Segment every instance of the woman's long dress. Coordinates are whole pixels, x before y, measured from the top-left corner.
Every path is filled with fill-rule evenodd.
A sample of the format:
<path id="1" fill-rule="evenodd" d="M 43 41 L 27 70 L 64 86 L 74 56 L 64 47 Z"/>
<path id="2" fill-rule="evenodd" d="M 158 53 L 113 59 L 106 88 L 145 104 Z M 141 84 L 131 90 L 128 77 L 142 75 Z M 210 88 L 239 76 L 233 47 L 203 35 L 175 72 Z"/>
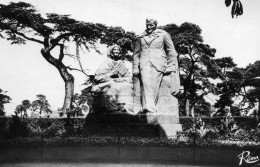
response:
<path id="1" fill-rule="evenodd" d="M 123 61 L 121 60 L 115 61 L 109 58 L 100 65 L 95 74 L 95 80 L 96 84 L 93 86 L 92 90 L 94 93 L 93 111 L 98 113 L 121 112 L 126 112 L 133 115 L 133 88 L 131 70 L 127 67 L 129 67 L 130 62 Z M 107 75 L 114 70 L 118 70 L 119 74 L 115 77 Z M 124 80 L 120 82 L 117 82 L 118 79 Z"/>

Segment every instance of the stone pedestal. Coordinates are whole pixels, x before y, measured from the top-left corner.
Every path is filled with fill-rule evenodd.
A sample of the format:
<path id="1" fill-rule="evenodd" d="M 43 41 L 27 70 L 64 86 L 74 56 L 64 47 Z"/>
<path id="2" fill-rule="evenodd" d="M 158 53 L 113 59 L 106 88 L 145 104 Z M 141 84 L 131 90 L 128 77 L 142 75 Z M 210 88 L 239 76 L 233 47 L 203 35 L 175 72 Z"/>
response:
<path id="1" fill-rule="evenodd" d="M 165 114 L 169 115 L 173 115 L 177 117 L 179 117 L 178 100 L 178 99 L 171 94 L 171 88 L 177 86 L 177 82 L 179 82 L 178 78 L 176 77 L 171 77 L 177 81 L 175 82 L 170 81 L 172 80 L 170 75 L 167 76 L 164 76 L 163 78 L 159 92 L 159 98 L 156 108 L 157 106 L 158 113 L 156 114 L 161 114 L 165 115 Z M 133 79 L 134 99 L 134 113 L 136 114 L 140 111 L 142 111 L 141 103 L 141 99 L 140 82 L 139 78 L 134 77 Z M 174 73 L 173 76 L 176 76 Z"/>
<path id="2" fill-rule="evenodd" d="M 161 128 L 160 136 L 164 136 L 170 137 L 175 136 L 177 131 L 182 131 L 182 127 L 179 123 L 179 108 L 178 99 L 171 94 L 172 87 L 176 86 L 179 81 L 179 79 L 175 73 L 172 73 L 172 76 L 164 76 L 161 85 L 159 93 L 159 98 L 156 108 L 157 106 L 157 113 L 153 113 L 152 115 L 147 115 L 147 122 L 150 123 L 154 123 L 159 124 Z M 134 90 L 134 113 L 138 113 L 138 112 L 142 111 L 141 100 L 140 82 L 139 78 L 133 78 Z"/>
<path id="3" fill-rule="evenodd" d="M 118 113 L 102 114 L 94 113 L 87 116 L 83 134 L 86 136 L 111 136 L 118 137 L 116 136 L 135 137 L 160 137 L 164 138 L 175 137 L 177 131 L 181 131 L 181 126 L 177 117 L 166 115 L 144 115 L 146 114 L 131 115 L 124 113 Z"/>
<path id="4" fill-rule="evenodd" d="M 165 137 L 170 138 L 175 137 L 177 132 L 180 131 L 182 131 L 182 127 L 180 123 L 179 122 L 179 117 L 174 116 L 176 115 L 166 114 L 153 114 L 151 115 L 147 115 L 145 116 L 147 121 L 147 123 L 154 124 L 160 125 L 159 126 L 159 136 L 161 137 Z"/>
<path id="5" fill-rule="evenodd" d="M 133 78 L 133 84 L 134 92 L 133 99 L 134 103 L 133 108 L 134 113 L 124 113 L 120 112 L 106 113 L 99 112 L 91 113 L 87 116 L 84 130 L 84 134 L 88 136 L 125 136 L 134 137 L 132 136 L 141 137 L 165 137 L 170 138 L 175 136 L 177 131 L 182 131 L 182 127 L 179 123 L 179 116 L 178 99 L 171 95 L 171 87 L 176 86 L 172 80 L 171 76 L 165 76 L 163 79 L 160 90 L 160 94 L 158 103 L 156 107 L 159 112 L 151 114 L 146 114 L 142 113 L 140 86 L 139 78 Z M 176 78 L 176 84 L 180 81 Z"/>
<path id="6" fill-rule="evenodd" d="M 86 119 L 86 124 L 84 130 L 84 134 L 88 136 L 123 136 L 134 137 L 132 136 L 141 137 L 165 137 L 170 138 L 175 136 L 177 131 L 182 131 L 182 127 L 179 123 L 178 99 L 171 95 L 171 86 L 174 86 L 171 81 L 170 76 L 165 76 L 162 81 L 159 100 L 157 106 L 158 112 L 151 114 L 144 114 L 139 111 L 142 111 L 141 104 L 140 84 L 138 78 L 134 78 L 133 82 L 134 90 L 134 103 L 133 108 L 134 112 L 133 114 L 117 112 L 118 113 L 93 113 L 88 115 Z"/>

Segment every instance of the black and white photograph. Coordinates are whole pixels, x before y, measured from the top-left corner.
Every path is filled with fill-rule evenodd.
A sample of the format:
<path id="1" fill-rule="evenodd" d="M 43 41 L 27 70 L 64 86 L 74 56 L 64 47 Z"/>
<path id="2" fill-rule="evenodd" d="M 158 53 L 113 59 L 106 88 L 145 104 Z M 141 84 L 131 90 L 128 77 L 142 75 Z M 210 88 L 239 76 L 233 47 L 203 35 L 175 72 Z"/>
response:
<path id="1" fill-rule="evenodd" d="M 260 0 L 53 0 L 0 0 L 0 167 L 81 167 L 85 166 L 104 167 L 195 167 L 204 166 L 214 167 L 221 166 L 260 167 L 260 9 Z"/>

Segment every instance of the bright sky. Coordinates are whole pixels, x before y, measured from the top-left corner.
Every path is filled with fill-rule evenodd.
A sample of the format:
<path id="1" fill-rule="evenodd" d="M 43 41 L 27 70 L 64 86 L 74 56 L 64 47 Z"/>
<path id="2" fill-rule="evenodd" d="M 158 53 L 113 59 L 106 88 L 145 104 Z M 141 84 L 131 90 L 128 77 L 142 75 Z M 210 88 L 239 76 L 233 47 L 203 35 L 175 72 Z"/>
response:
<path id="1" fill-rule="evenodd" d="M 111 26 L 120 26 L 128 31 L 132 31 L 138 34 L 145 29 L 145 17 L 150 16 L 157 17 L 159 26 L 172 23 L 179 25 L 185 22 L 195 23 L 201 27 L 205 43 L 217 49 L 216 58 L 227 56 L 231 56 L 238 65 L 242 67 L 259 60 L 260 51 L 259 47 L 260 43 L 260 0 L 241 0 L 244 7 L 244 14 L 236 19 L 231 19 L 231 8 L 226 7 L 223 0 L 126 0 L 46 0 L 42 1 L 38 0 L 26 0 L 24 1 L 33 4 L 39 12 L 45 13 L 69 14 L 75 19 L 88 22 L 102 23 Z M 8 115 L 12 114 L 15 108 L 22 100 L 27 99 L 31 101 L 35 100 L 37 94 L 45 94 L 51 105 L 53 110 L 57 110 L 57 108 L 62 106 L 64 98 L 64 84 L 57 70 L 52 66 L 41 56 L 40 52 L 41 46 L 35 43 L 30 42 L 26 45 L 20 46 L 14 45 L 10 45 L 10 42 L 0 38 L 0 88 L 8 92 L 7 94 L 12 98 L 12 102 L 4 106 Z M 93 73 L 101 61 L 105 59 L 105 54 L 101 55 L 86 52 L 81 54 L 84 58 L 83 64 L 84 68 L 88 68 Z M 80 92 L 84 87 L 82 84 L 84 80 L 84 75 L 73 71 L 75 78 L 75 91 Z M 75 60 L 69 58 L 65 61 L 70 64 L 75 63 Z M 0 4 L 8 4 L 10 0 L 1 0 Z M 21 0 L 15 0 L 12 2 L 17 2 Z M 107 51 L 103 49 L 104 54 Z"/>

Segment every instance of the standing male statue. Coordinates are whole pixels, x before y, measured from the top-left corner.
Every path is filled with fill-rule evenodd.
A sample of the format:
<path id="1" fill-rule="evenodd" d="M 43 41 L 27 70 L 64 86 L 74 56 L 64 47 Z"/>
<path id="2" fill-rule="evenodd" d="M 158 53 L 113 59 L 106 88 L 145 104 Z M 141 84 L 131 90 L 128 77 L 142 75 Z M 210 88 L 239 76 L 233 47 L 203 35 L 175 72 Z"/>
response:
<path id="1" fill-rule="evenodd" d="M 138 36 L 134 52 L 133 59 L 133 73 L 134 77 L 140 77 L 141 97 L 142 112 L 147 113 L 156 113 L 157 111 L 156 105 L 158 101 L 160 88 L 162 81 L 164 76 L 171 76 L 171 82 L 179 82 L 177 83 L 171 83 L 171 88 L 169 90 L 171 94 L 175 94 L 179 92 L 180 85 L 179 80 L 177 56 L 177 53 L 174 46 L 170 36 L 166 31 L 157 28 L 157 20 L 152 18 L 146 18 L 146 29 L 143 33 Z"/>

